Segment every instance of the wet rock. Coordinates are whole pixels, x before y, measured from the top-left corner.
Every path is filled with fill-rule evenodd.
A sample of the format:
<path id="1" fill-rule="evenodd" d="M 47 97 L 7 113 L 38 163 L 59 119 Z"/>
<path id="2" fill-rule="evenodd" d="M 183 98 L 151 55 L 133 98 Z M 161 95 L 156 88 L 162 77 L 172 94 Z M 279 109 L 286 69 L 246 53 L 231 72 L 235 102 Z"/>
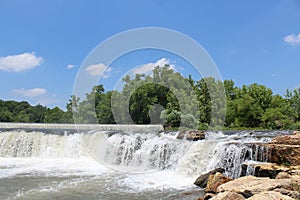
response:
<path id="1" fill-rule="evenodd" d="M 258 194 L 256 194 L 253 196 L 247 199 L 250 200 L 293 200 L 295 199 L 288 196 L 282 194 L 278 192 L 272 191 L 264 191 L 266 192 L 262 192 Z"/>
<path id="2" fill-rule="evenodd" d="M 230 192 L 225 192 L 217 194 L 217 195 L 210 199 L 213 200 L 244 200 L 245 198 L 240 194 L 233 192 L 232 192 L 228 191 Z"/>
<path id="3" fill-rule="evenodd" d="M 230 178 L 218 172 L 214 174 L 212 174 L 209 176 L 206 188 L 205 192 L 206 191 L 208 193 L 216 193 L 217 191 L 218 186 L 219 186 L 232 180 L 232 178 Z"/>
<path id="4" fill-rule="evenodd" d="M 211 174 L 216 174 L 217 172 L 222 173 L 224 173 L 225 170 L 221 168 L 217 168 L 217 169 L 211 171 L 207 173 L 203 174 L 198 177 L 194 183 L 196 185 L 202 188 L 205 188 L 207 185 L 208 179 Z"/>
<path id="5" fill-rule="evenodd" d="M 290 167 L 278 165 L 274 163 L 253 163 L 249 162 L 247 163 L 243 163 L 242 165 L 242 169 L 241 176 L 243 176 L 247 175 L 248 168 L 250 168 L 252 172 L 251 176 L 252 175 L 253 175 L 257 177 L 268 177 L 272 179 L 273 179 L 281 172 L 286 172 L 290 170 Z"/>
<path id="6" fill-rule="evenodd" d="M 178 139 L 184 139 L 192 141 L 196 141 L 205 139 L 205 133 L 203 131 L 195 130 L 181 130 L 178 135 L 177 138 Z"/>

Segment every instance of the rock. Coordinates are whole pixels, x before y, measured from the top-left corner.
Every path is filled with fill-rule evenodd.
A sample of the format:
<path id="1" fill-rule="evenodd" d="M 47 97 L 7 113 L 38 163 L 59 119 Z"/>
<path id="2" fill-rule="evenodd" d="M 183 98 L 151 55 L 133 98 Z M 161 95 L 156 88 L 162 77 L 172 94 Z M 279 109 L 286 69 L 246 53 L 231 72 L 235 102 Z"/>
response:
<path id="1" fill-rule="evenodd" d="M 177 134 L 177 139 L 184 139 L 194 141 L 202 140 L 205 139 L 205 133 L 203 131 L 195 130 L 180 130 L 178 136 Z"/>
<path id="2" fill-rule="evenodd" d="M 295 132 L 294 130 L 293 135 L 300 135 L 300 131 L 298 130 L 296 131 Z"/>
<path id="3" fill-rule="evenodd" d="M 220 193 L 215 196 L 209 200 L 244 200 L 245 198 L 241 195 L 237 193 L 233 192 L 223 192 L 225 193 Z"/>
<path id="4" fill-rule="evenodd" d="M 278 188 L 273 191 L 278 192 L 279 192 L 284 195 L 291 197 L 295 199 L 300 199 L 300 191 L 293 191 L 281 188 Z"/>
<path id="5" fill-rule="evenodd" d="M 221 185 L 217 188 L 217 192 L 221 192 L 230 191 L 238 193 L 248 198 L 255 194 L 261 193 L 261 192 L 273 190 L 277 188 L 280 188 L 289 189 L 291 184 L 291 180 L 289 179 L 275 179 L 265 178 L 250 176 L 245 176 L 247 177 L 242 177 L 226 183 Z"/>
<path id="6" fill-rule="evenodd" d="M 279 136 L 274 138 L 270 143 L 277 144 L 292 145 L 300 145 L 300 135 L 282 135 L 284 136 Z"/>
<path id="7" fill-rule="evenodd" d="M 266 192 L 262 192 L 258 194 L 256 194 L 253 196 L 247 199 L 250 200 L 295 200 L 295 199 L 288 196 L 282 194 L 278 192 L 272 191 L 264 191 Z"/>
<path id="8" fill-rule="evenodd" d="M 291 174 L 292 175 L 296 175 L 300 176 L 300 170 L 300 166 L 298 166 L 299 169 L 295 168 L 291 169 L 290 175 Z"/>
<path id="9" fill-rule="evenodd" d="M 249 167 L 251 170 L 253 175 L 257 177 L 268 177 L 272 179 L 274 179 L 277 175 L 278 173 L 283 172 L 288 172 L 291 168 L 286 166 L 278 165 L 274 163 L 267 163 L 249 162 L 247 163 L 243 163 L 242 165 L 242 169 L 241 176 L 245 176 L 248 169 Z"/>
<path id="10" fill-rule="evenodd" d="M 202 188 L 205 188 L 207 185 L 208 179 L 211 174 L 214 174 L 218 172 L 223 173 L 224 173 L 225 170 L 221 168 L 217 168 L 217 169 L 211 171 L 207 173 L 203 174 L 198 177 L 194 183 L 196 185 Z"/>
<path id="11" fill-rule="evenodd" d="M 215 196 L 216 195 L 211 193 L 207 193 L 202 197 L 203 199 L 204 200 L 208 200 Z"/>
<path id="12" fill-rule="evenodd" d="M 300 135 L 282 135 L 284 136 L 279 136 L 274 138 L 270 143 L 266 144 L 262 144 L 267 151 L 267 153 L 268 161 L 271 162 L 279 164 L 290 165 L 300 165 Z"/>
<path id="13" fill-rule="evenodd" d="M 232 178 L 230 178 L 218 172 L 214 174 L 212 174 L 209 176 L 206 188 L 205 192 L 206 191 L 208 193 L 216 193 L 217 191 L 218 186 L 222 185 L 223 184 L 232 180 Z"/>
<path id="14" fill-rule="evenodd" d="M 300 165 L 300 145 L 294 145 L 274 144 L 266 144 L 266 148 L 268 149 L 268 162 L 269 162 L 286 165 L 288 166 L 291 165 Z"/>
<path id="15" fill-rule="evenodd" d="M 272 179 L 274 179 L 277 175 L 279 173 L 283 170 L 282 169 L 274 167 L 276 165 L 270 164 L 259 164 L 261 165 L 257 165 L 253 168 L 255 169 L 254 172 L 254 176 L 259 177 L 268 177 Z"/>
<path id="16" fill-rule="evenodd" d="M 281 172 L 277 174 L 275 178 L 276 179 L 288 179 L 292 177 L 291 175 L 286 172 Z"/>

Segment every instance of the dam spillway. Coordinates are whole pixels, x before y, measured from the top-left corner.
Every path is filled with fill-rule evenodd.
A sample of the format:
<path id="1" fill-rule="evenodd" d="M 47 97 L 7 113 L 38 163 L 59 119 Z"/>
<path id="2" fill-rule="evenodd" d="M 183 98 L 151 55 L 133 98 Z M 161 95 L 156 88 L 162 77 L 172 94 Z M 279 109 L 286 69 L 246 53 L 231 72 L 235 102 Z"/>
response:
<path id="1" fill-rule="evenodd" d="M 143 132 L 158 132 L 163 130 L 163 126 L 161 125 L 142 125 L 128 124 L 130 125 L 124 124 L 66 124 L 34 123 L 0 123 L 0 130 L 15 129 L 33 129 L 37 130 L 42 129 L 69 130 L 96 130 L 103 131 L 101 130 L 112 131 L 124 131 Z"/>

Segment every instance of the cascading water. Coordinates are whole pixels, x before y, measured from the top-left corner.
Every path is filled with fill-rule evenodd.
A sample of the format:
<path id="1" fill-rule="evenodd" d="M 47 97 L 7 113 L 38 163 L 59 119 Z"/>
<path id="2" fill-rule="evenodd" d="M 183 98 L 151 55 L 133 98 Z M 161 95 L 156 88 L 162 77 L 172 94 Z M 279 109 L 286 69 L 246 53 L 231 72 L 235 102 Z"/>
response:
<path id="1" fill-rule="evenodd" d="M 265 150 L 254 142 L 268 141 L 266 138 L 255 139 L 252 137 L 247 139 L 240 137 L 239 141 L 233 141 L 233 136 L 226 136 L 221 133 L 207 133 L 207 139 L 205 140 L 194 142 L 176 139 L 176 132 L 167 134 L 130 132 L 92 131 L 85 133 L 81 133 L 58 135 L 47 134 L 40 132 L 11 131 L 0 133 L 0 157 L 28 157 L 51 158 L 78 158 L 84 156 L 88 156 L 102 163 L 120 170 L 139 171 L 171 169 L 176 170 L 186 175 L 197 175 L 216 167 L 220 167 L 224 168 L 227 174 L 232 177 L 238 177 L 240 174 L 240 166 L 245 160 L 266 161 Z M 210 136 L 214 134 L 215 137 Z"/>
<path id="2" fill-rule="evenodd" d="M 206 132 L 206 140 L 191 141 L 176 139 L 178 132 L 163 132 L 159 133 L 147 131 L 108 131 L 100 130 L 76 132 L 63 132 L 52 134 L 38 131 L 11 130 L 0 132 L 0 177 L 17 177 L 23 174 L 46 174 L 41 176 L 49 176 L 54 177 L 92 175 L 100 178 L 104 190 L 111 187 L 118 192 L 121 187 L 123 191 L 138 191 L 147 191 L 151 188 L 159 189 L 164 188 L 173 188 L 177 189 L 188 187 L 193 187 L 193 181 L 201 174 L 218 167 L 224 168 L 227 175 L 235 178 L 241 176 L 241 164 L 246 161 L 267 161 L 267 151 L 259 143 L 268 142 L 277 133 L 273 132 L 250 134 L 250 132 L 240 132 L 225 134 L 218 132 Z M 104 199 L 114 199 L 109 191 Z M 56 185 L 55 190 L 63 190 L 60 185 Z M 246 173 L 252 174 L 250 167 Z M 94 178 L 87 181 L 95 182 Z M 93 187 L 91 182 L 91 186 L 80 186 L 83 187 Z M 107 184 L 112 181 L 112 185 Z M 162 191 L 161 195 L 166 195 Z"/>

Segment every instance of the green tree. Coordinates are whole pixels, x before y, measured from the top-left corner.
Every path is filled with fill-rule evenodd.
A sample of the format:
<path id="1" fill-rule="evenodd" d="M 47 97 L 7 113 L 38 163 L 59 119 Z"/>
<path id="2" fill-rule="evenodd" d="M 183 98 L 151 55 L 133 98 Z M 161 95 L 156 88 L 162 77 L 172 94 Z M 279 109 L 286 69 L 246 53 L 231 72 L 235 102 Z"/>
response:
<path id="1" fill-rule="evenodd" d="M 64 111 L 63 111 L 58 107 L 57 106 L 51 109 L 48 109 L 45 116 L 45 122 L 48 123 L 63 123 L 65 122 L 64 115 Z"/>

